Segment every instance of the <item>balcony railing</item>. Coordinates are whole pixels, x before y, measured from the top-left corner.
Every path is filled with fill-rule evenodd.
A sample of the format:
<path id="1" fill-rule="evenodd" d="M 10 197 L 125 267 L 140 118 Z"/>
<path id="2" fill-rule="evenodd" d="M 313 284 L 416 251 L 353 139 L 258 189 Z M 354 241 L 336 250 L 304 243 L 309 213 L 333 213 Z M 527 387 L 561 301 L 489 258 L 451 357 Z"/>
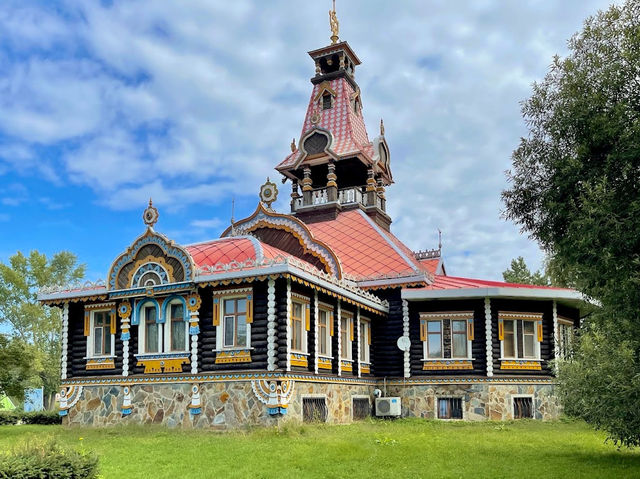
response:
<path id="1" fill-rule="evenodd" d="M 351 187 L 338 190 L 338 195 L 337 202 L 342 205 L 359 204 L 366 206 L 371 206 L 367 204 L 367 196 L 360 187 Z M 293 205 L 293 210 L 296 211 L 301 208 L 307 206 L 314 206 L 328 203 L 328 195 L 327 188 L 318 188 L 311 191 L 311 203 L 305 206 L 303 197 L 296 198 Z M 383 210 L 384 210 L 383 200 L 376 195 L 375 198 L 375 206 Z"/>

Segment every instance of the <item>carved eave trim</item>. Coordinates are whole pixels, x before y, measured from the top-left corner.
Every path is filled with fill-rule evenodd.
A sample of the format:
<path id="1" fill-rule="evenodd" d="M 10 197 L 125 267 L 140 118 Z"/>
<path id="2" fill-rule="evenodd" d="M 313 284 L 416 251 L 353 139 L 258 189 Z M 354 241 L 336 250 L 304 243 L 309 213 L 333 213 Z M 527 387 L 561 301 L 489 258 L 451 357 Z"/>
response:
<path id="1" fill-rule="evenodd" d="M 355 66 L 361 65 L 361 61 L 353 51 L 347 41 L 343 41 L 338 43 L 314 50 L 308 52 L 309 56 L 313 59 L 319 58 L 324 56 L 342 51 L 346 52 L 351 59 Z"/>
<path id="2" fill-rule="evenodd" d="M 257 229 L 265 227 L 273 229 L 286 231 L 292 234 L 299 242 L 305 252 L 310 254 L 319 260 L 327 269 L 332 274 L 341 279 L 343 275 L 340 260 L 330 247 L 325 243 L 316 239 L 306 225 L 298 219 L 292 216 L 278 213 L 265 209 L 263 205 L 259 203 L 254 213 L 249 217 L 235 223 L 233 226 L 236 232 L 243 234 L 247 234 Z M 221 237 L 227 237 L 231 231 L 231 225 L 222 233 Z"/>
<path id="3" fill-rule="evenodd" d="M 420 319 L 470 319 L 474 318 L 474 311 L 445 311 L 441 312 L 420 312 Z"/>
<path id="4" fill-rule="evenodd" d="M 387 142 L 385 136 L 377 136 L 372 142 L 373 156 L 371 160 L 374 166 L 374 171 L 381 174 L 386 181 L 385 187 L 394 183 L 390 165 L 390 150 Z M 381 145 L 386 151 L 387 157 L 387 162 L 385 163 L 381 162 L 379 150 Z"/>
<path id="5" fill-rule="evenodd" d="M 148 227 L 146 231 L 140 236 L 129 246 L 125 252 L 118 256 L 111 266 L 107 278 L 106 286 L 109 291 L 117 289 L 117 277 L 121 269 L 129 263 L 134 261 L 138 251 L 143 247 L 150 243 L 149 238 L 154 238 L 159 240 L 153 243 L 160 247 L 167 256 L 175 257 L 182 263 L 184 270 L 185 280 L 188 281 L 192 280 L 195 270 L 195 264 L 191 256 L 185 248 L 179 245 L 162 234 L 155 231 L 152 227 Z"/>

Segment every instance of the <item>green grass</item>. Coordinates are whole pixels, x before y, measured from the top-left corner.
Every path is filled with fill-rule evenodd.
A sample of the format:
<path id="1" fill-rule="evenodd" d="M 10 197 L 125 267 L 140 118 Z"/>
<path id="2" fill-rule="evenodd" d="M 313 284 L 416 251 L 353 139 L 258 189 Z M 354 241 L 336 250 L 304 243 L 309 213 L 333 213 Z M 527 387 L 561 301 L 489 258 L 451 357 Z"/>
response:
<path id="1" fill-rule="evenodd" d="M 81 447 L 99 454 L 101 472 L 105 478 L 253 478 L 274 477 L 278 479 L 320 477 L 324 478 L 365 477 L 386 478 L 435 477 L 514 478 L 518 477 L 565 478 L 595 477 L 610 478 L 640 477 L 640 451 L 618 448 L 605 441 L 605 436 L 580 422 L 556 422 L 522 421 L 501 423 L 491 422 L 474 423 L 416 420 L 373 421 L 343 426 L 286 426 L 280 429 L 258 429 L 244 432 L 218 433 L 209 431 L 177 430 L 146 426 L 99 429 L 69 428 L 58 426 L 0 426 L 0 451 L 23 441 L 55 435 L 61 443 Z"/>

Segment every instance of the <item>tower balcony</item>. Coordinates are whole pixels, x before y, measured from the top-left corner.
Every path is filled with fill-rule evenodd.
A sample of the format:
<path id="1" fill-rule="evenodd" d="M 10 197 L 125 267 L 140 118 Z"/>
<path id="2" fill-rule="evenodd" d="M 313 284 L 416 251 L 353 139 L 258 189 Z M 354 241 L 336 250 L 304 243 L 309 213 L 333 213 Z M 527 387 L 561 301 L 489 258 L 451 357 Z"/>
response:
<path id="1" fill-rule="evenodd" d="M 297 197 L 292 202 L 292 212 L 294 213 L 300 210 L 309 209 L 332 203 L 345 207 L 362 205 L 364 207 L 377 207 L 384 212 L 386 205 L 386 200 L 377 195 L 374 195 L 374 201 L 369 205 L 367 196 L 362 187 L 351 187 L 338 190 L 337 201 L 331 202 L 329 200 L 328 187 L 312 189 L 310 197 L 310 202 L 306 205 L 303 197 Z"/>

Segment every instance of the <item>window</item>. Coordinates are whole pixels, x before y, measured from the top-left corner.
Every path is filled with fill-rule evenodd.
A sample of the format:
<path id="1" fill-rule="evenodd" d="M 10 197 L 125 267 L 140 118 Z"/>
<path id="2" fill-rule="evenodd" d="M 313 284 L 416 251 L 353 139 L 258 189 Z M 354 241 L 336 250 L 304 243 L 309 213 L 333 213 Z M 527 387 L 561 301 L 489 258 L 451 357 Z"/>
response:
<path id="1" fill-rule="evenodd" d="M 292 335 L 291 346 L 292 351 L 306 353 L 305 341 L 306 337 L 306 331 L 304 325 L 304 317 L 305 305 L 302 303 L 294 301 L 292 302 L 291 323 L 291 331 Z"/>
<path id="2" fill-rule="evenodd" d="M 160 352 L 159 346 L 162 342 L 161 339 L 162 331 L 160 325 L 157 321 L 157 310 L 156 306 L 146 306 L 143 308 L 144 326 L 144 352 L 149 353 L 156 353 Z"/>
<path id="3" fill-rule="evenodd" d="M 216 350 L 221 351 L 226 349 L 230 350 L 247 349 L 251 347 L 251 326 L 253 319 L 253 297 L 251 288 L 243 288 L 235 290 L 214 292 L 213 301 L 213 325 L 216 326 Z"/>
<path id="4" fill-rule="evenodd" d="M 327 92 L 322 95 L 322 109 L 324 110 L 331 109 L 332 107 L 332 95 L 328 92 Z"/>
<path id="5" fill-rule="evenodd" d="M 318 313 L 318 354 L 322 356 L 331 356 L 331 350 L 332 342 L 331 344 L 333 325 L 332 326 L 333 314 L 328 310 L 323 308 L 319 308 Z"/>
<path id="6" fill-rule="evenodd" d="M 533 418 L 533 397 L 514 397 L 513 400 L 513 415 L 514 419 Z"/>
<path id="7" fill-rule="evenodd" d="M 437 312 L 420 314 L 420 338 L 423 343 L 423 361 L 437 361 L 443 359 L 459 359 L 470 360 L 472 352 L 471 347 L 474 334 L 473 311 L 460 311 L 456 312 Z"/>
<path id="8" fill-rule="evenodd" d="M 569 320 L 562 319 L 558 319 L 558 357 L 562 359 L 566 359 L 570 357 L 571 353 L 573 337 L 573 323 Z"/>
<path id="9" fill-rule="evenodd" d="M 360 326 L 360 363 L 370 363 L 370 355 L 371 333 L 371 326 L 369 321 L 361 319 Z"/>
<path id="10" fill-rule="evenodd" d="M 325 397 L 303 397 L 302 401 L 303 411 L 303 422 L 326 422 L 328 414 L 328 409 Z"/>
<path id="11" fill-rule="evenodd" d="M 499 313 L 499 327 L 498 332 L 502 350 L 502 357 L 509 359 L 540 359 L 540 343 L 542 340 L 542 314 L 534 314 L 535 319 L 512 319 L 515 314 L 505 313 Z"/>
<path id="12" fill-rule="evenodd" d="M 90 320 L 87 342 L 87 357 L 96 357 L 113 356 L 115 347 L 115 317 L 110 310 L 96 310 L 90 312 L 90 316 L 84 320 Z"/>
<path id="13" fill-rule="evenodd" d="M 188 340 L 189 335 L 188 330 L 189 325 L 185 317 L 185 311 L 184 304 L 180 301 L 173 301 L 168 307 L 169 315 L 168 321 L 170 325 L 169 332 L 170 350 L 175 352 L 182 351 L 188 351 L 189 347 Z"/>
<path id="14" fill-rule="evenodd" d="M 362 420 L 367 418 L 371 416 L 371 403 L 368 397 L 352 397 L 353 405 L 352 412 L 353 420 Z"/>
<path id="15" fill-rule="evenodd" d="M 438 398 L 438 406 L 437 417 L 440 419 L 463 419 L 462 404 L 462 398 Z"/>
<path id="16" fill-rule="evenodd" d="M 353 316 L 349 313 L 343 312 L 341 318 L 340 322 L 341 346 L 340 359 L 351 360 L 352 358 L 353 325 Z"/>

